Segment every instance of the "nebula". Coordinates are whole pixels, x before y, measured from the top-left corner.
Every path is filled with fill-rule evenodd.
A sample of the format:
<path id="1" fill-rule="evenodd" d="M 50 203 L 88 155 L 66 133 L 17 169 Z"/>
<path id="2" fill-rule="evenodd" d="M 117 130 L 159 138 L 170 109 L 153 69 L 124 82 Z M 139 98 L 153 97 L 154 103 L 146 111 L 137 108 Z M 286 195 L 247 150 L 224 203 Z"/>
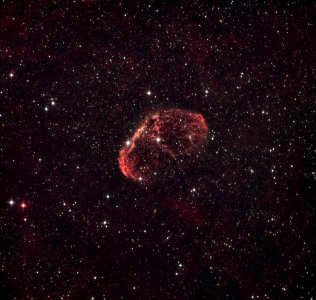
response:
<path id="1" fill-rule="evenodd" d="M 170 109 L 157 111 L 148 114 L 135 132 L 131 139 L 126 142 L 119 152 L 119 166 L 122 173 L 127 177 L 133 180 L 149 183 L 153 182 L 155 178 L 162 178 L 171 177 L 180 172 L 186 169 L 194 163 L 199 156 L 206 144 L 209 130 L 205 120 L 201 114 L 179 109 Z"/>

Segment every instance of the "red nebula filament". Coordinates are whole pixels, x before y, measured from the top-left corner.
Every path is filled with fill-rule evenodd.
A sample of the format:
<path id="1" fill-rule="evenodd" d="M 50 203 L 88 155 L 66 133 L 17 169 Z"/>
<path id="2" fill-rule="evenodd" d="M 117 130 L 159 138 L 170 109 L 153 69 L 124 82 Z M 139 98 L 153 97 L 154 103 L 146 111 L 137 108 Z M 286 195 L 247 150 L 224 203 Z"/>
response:
<path id="1" fill-rule="evenodd" d="M 208 134 L 209 130 L 205 120 L 201 114 L 179 109 L 169 109 L 149 113 L 135 132 L 131 139 L 126 142 L 119 152 L 119 167 L 124 176 L 133 180 L 143 182 L 150 182 L 155 178 L 165 177 L 166 175 L 175 174 L 180 170 L 191 165 L 199 155 L 207 141 Z"/>

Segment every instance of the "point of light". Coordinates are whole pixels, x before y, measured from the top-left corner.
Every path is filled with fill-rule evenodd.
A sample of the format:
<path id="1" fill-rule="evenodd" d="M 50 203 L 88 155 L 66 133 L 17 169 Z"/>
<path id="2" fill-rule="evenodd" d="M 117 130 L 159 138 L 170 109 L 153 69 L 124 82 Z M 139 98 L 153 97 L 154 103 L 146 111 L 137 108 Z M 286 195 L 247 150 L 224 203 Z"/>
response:
<path id="1" fill-rule="evenodd" d="M 126 142 L 126 145 L 130 145 L 131 143 L 128 139 Z"/>
<path id="2" fill-rule="evenodd" d="M 14 205 L 15 202 L 11 199 L 10 201 L 9 199 L 9 203 L 11 206 Z"/>
<path id="3" fill-rule="evenodd" d="M 10 78 L 13 78 L 14 77 L 14 73 L 12 72 L 10 72 L 9 75 Z"/>
<path id="4" fill-rule="evenodd" d="M 149 96 L 151 95 L 151 91 L 149 89 L 147 92 L 148 97 Z"/>
<path id="5" fill-rule="evenodd" d="M 160 137 L 157 137 L 156 140 L 158 143 L 162 140 L 161 139 Z"/>
<path id="6" fill-rule="evenodd" d="M 26 208 L 27 207 L 26 203 L 23 202 L 20 204 L 21 208 Z"/>

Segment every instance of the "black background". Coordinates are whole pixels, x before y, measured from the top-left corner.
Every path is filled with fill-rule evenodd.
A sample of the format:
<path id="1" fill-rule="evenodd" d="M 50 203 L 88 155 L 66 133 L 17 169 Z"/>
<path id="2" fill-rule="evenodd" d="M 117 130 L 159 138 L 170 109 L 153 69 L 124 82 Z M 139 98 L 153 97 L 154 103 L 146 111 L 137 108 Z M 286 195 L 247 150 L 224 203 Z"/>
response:
<path id="1" fill-rule="evenodd" d="M 1 1 L 0 8 L 0 278 L 1 299 L 311 299 L 315 297 L 314 224 L 315 179 L 315 5 L 309 2 L 287 1 L 147 1 Z M 181 108 L 203 114 L 210 129 L 209 142 L 202 161 L 173 183 L 167 182 L 152 186 L 131 182 L 120 173 L 117 160 L 118 152 L 147 113 L 163 108 Z"/>

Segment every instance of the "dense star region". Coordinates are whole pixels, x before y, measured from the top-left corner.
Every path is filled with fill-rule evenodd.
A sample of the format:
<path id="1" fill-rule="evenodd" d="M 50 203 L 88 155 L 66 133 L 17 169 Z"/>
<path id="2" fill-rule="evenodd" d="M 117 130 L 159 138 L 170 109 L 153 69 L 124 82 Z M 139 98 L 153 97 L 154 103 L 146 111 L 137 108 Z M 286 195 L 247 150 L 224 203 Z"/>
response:
<path id="1" fill-rule="evenodd" d="M 315 77 L 316 63 L 315 4 L 305 1 L 172 1 L 30 0 L 20 1 L 4 0 L 0 7 L 0 300 L 59 299 L 119 300 L 315 299 L 315 210 L 316 150 Z"/>

